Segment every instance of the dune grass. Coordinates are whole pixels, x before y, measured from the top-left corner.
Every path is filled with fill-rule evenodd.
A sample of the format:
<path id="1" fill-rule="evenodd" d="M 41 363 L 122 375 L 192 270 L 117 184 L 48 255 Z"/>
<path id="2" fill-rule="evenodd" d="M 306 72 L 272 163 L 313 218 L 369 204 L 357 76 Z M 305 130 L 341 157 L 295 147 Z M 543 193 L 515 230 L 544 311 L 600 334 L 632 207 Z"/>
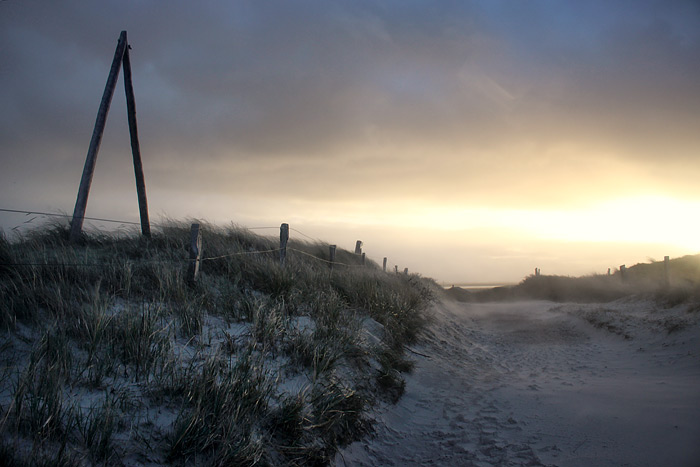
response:
<path id="1" fill-rule="evenodd" d="M 632 295 L 649 297 L 667 306 L 671 306 L 689 301 L 700 299 L 700 255 L 690 255 L 670 260 L 668 277 L 663 260 L 649 263 L 641 263 L 630 267 L 623 273 L 619 271 L 609 275 L 592 275 L 577 277 L 550 275 L 532 275 L 527 277 L 517 285 L 501 287 L 475 292 L 469 292 L 455 287 L 446 291 L 447 296 L 463 301 L 492 301 L 528 299 L 579 302 L 608 302 Z"/>
<path id="2" fill-rule="evenodd" d="M 171 222 L 146 239 L 134 232 L 115 235 L 87 233 L 76 246 L 67 242 L 68 226 L 58 224 L 42 228 L 10 241 L 0 236 L 0 432 L 0 457 L 11 465 L 117 465 L 128 463 L 227 465 L 322 465 L 330 461 L 339 447 L 366 434 L 370 428 L 368 413 L 379 400 L 397 400 L 403 388 L 402 372 L 412 369 L 404 348 L 416 340 L 427 320 L 426 309 L 436 290 L 435 282 L 415 275 L 385 274 L 371 260 L 362 268 L 359 256 L 339 249 L 335 260 L 350 266 L 336 265 L 331 274 L 327 263 L 314 258 L 328 259 L 328 244 L 290 240 L 286 265 L 281 267 L 277 252 L 257 253 L 278 248 L 277 239 L 259 236 L 236 226 L 218 228 L 203 224 L 204 258 L 200 280 L 194 285 L 185 284 L 190 224 Z"/>

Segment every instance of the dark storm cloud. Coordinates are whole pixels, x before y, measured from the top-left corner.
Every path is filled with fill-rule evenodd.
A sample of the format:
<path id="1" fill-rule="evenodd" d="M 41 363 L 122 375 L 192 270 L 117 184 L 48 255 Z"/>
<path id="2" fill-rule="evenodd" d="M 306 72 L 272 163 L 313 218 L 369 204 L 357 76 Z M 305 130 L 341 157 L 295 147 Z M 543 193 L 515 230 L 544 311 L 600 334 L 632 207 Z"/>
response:
<path id="1" fill-rule="evenodd" d="M 62 2 L 10 0 L 0 3 L 0 80 L 2 158 L 16 177 L 41 178 L 41 167 L 51 167 L 51 176 L 80 170 L 118 33 L 125 28 L 129 31 L 142 142 L 154 180 L 166 180 L 196 159 L 204 173 L 219 165 L 221 180 L 209 189 L 226 186 L 228 171 L 221 161 L 302 160 L 301 172 L 312 167 L 324 173 L 355 164 L 357 156 L 385 151 L 385 156 L 361 161 L 375 179 L 396 174 L 397 165 L 407 164 L 404 182 L 434 186 L 460 170 L 477 181 L 499 167 L 483 160 L 526 168 L 533 151 L 520 154 L 511 149 L 520 145 L 576 144 L 585 149 L 603 148 L 621 158 L 654 166 L 693 161 L 699 145 L 696 131 L 700 123 L 700 13 L 696 2 L 610 1 L 576 2 L 373 2 L 361 1 L 135 2 Z M 107 131 L 125 132 L 123 94 L 118 88 Z M 256 168 L 273 184 L 282 171 L 273 164 Z M 437 162 L 426 168 L 415 162 L 421 153 Z M 102 152 L 117 151 L 105 141 Z M 454 179 L 445 190 L 461 185 Z M 544 175 L 554 162 L 541 168 Z"/>

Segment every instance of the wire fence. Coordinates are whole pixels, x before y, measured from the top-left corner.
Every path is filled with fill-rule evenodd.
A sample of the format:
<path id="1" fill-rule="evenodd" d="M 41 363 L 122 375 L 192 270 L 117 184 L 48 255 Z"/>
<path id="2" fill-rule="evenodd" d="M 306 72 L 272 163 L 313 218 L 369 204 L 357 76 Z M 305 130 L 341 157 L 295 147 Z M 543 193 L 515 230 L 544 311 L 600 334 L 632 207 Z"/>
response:
<path id="1" fill-rule="evenodd" d="M 70 218 L 74 217 L 72 215 L 56 213 L 51 213 L 38 211 L 24 210 L 9 209 L 5 208 L 0 208 L 0 212 L 16 213 L 28 215 L 37 215 L 51 217 Z M 140 225 L 140 223 L 136 222 L 121 220 L 102 218 L 88 217 L 84 217 L 85 220 L 89 220 L 103 222 L 115 223 L 131 225 Z M 32 222 L 36 217 L 23 223 L 24 224 Z"/>
<path id="2" fill-rule="evenodd" d="M 283 251 L 291 251 L 332 266 L 357 267 L 365 267 L 365 264 L 351 264 L 333 260 L 328 260 L 296 248 L 286 247 L 263 250 L 238 251 L 215 256 L 198 258 L 197 261 L 202 262 L 225 259 L 230 257 L 277 253 Z M 21 267 L 101 267 L 105 263 L 77 262 L 68 263 L 60 262 L 0 262 L 0 266 Z M 0 208 L 0 212 L 63 218 L 73 218 L 69 215 L 60 213 L 53 213 L 41 211 Z M 188 263 L 193 259 L 175 259 L 171 260 L 151 259 L 138 259 L 138 263 L 163 263 L 167 264 Z M 114 223 L 129 225 L 141 225 L 137 222 L 115 219 L 92 217 L 84 217 L 85 220 Z M 279 226 L 263 226 L 249 227 L 241 226 L 248 231 L 279 229 Z M 321 241 L 291 226 L 289 229 L 314 242 Z M 152 223 L 152 225 L 162 227 L 170 225 L 166 223 Z M 22 223 L 25 224 L 32 222 L 36 217 Z"/>
<path id="3" fill-rule="evenodd" d="M 38 262 L 24 262 L 20 263 L 14 262 L 0 262 L 0 266 L 25 267 L 63 267 L 67 266 L 74 267 L 102 267 L 106 263 L 92 263 L 88 262 L 82 263 L 50 262 L 36 263 Z M 230 257 L 273 253 L 282 251 L 281 248 L 268 250 L 236 252 L 212 257 L 205 257 L 198 260 L 202 262 L 229 258 Z M 287 251 L 292 251 L 330 265 L 350 267 L 365 267 L 360 264 L 352 264 L 335 261 L 331 261 L 294 248 L 287 248 Z M 138 260 L 131 260 L 132 262 L 147 263 L 155 263 L 172 264 L 185 263 L 190 261 L 189 259 L 173 260 L 140 259 Z"/>
<path id="4" fill-rule="evenodd" d="M 0 212 L 51 217 L 64 218 L 71 218 L 74 216 L 61 213 L 53 213 L 40 211 L 0 208 Z M 84 216 L 83 219 L 92 221 L 113 223 L 129 225 L 140 226 L 140 222 L 115 219 L 92 217 Z M 257 226 L 253 227 L 242 227 L 248 230 L 263 230 L 278 229 L 280 226 Z M 316 239 L 295 228 L 290 229 L 309 239 L 316 241 Z M 151 225 L 158 227 L 166 227 L 171 224 L 166 223 L 150 222 Z M 34 217 L 16 226 L 15 229 L 21 225 L 30 223 L 38 217 Z"/>
<path id="5" fill-rule="evenodd" d="M 62 218 L 72 218 L 73 216 L 67 214 L 28 210 L 20 210 L 16 209 L 0 208 L 0 212 L 14 213 L 19 214 L 32 215 Z M 89 217 L 85 216 L 84 219 L 94 221 L 140 226 L 141 224 L 138 222 L 107 218 Z M 279 229 L 279 226 L 256 226 L 252 227 L 240 226 L 243 228 L 250 231 Z M 291 230 L 312 241 L 319 241 L 319 240 L 295 228 L 290 227 Z M 150 222 L 151 225 L 158 227 L 166 227 L 172 224 L 164 223 Z M 38 217 L 35 217 L 18 225 L 14 228 L 30 223 Z"/>

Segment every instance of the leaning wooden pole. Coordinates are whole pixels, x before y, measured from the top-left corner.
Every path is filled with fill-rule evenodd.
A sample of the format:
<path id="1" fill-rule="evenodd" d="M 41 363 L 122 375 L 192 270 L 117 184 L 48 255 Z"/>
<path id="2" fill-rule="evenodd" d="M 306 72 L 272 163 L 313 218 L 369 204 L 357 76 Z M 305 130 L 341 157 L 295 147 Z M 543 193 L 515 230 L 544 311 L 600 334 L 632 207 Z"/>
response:
<path id="1" fill-rule="evenodd" d="M 130 47 L 126 41 L 126 31 L 123 31 L 124 40 L 127 45 L 124 51 L 122 64 L 124 73 L 124 80 L 130 136 L 133 159 L 140 216 L 142 235 L 150 238 L 150 226 L 144 176 L 139 143 L 136 115 L 134 91 L 132 81 L 132 77 L 129 54 Z"/>
<path id="2" fill-rule="evenodd" d="M 70 229 L 70 242 L 76 242 L 80 237 L 84 220 L 88 196 L 93 177 L 97 154 L 100 146 L 105 126 L 107 116 L 115 88 L 120 68 L 126 47 L 126 31 L 122 31 L 120 35 L 108 78 L 98 112 L 81 180 Z"/>

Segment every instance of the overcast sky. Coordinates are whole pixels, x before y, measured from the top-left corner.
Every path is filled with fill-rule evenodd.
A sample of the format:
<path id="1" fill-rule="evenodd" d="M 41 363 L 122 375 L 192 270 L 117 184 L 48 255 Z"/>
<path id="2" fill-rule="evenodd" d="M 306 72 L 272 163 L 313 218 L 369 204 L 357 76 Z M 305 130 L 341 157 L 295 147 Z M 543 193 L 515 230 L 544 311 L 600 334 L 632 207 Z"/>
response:
<path id="1" fill-rule="evenodd" d="M 349 248 L 362 238 L 367 255 L 447 282 L 516 281 L 540 267 L 543 273 L 579 275 L 649 259 L 700 253 L 700 1 L 591 0 L 583 1 L 208 1 L 57 1 L 4 0 L 0 4 L 0 208 L 72 212 L 94 122 L 120 31 L 128 30 L 140 139 L 152 219 L 197 217 L 221 224 L 233 221 L 245 226 L 277 226 L 283 221 L 310 235 Z M 86 215 L 139 220 L 121 76 L 107 122 Z M 26 216 L 0 214 L 0 224 L 7 231 L 27 220 Z"/>

